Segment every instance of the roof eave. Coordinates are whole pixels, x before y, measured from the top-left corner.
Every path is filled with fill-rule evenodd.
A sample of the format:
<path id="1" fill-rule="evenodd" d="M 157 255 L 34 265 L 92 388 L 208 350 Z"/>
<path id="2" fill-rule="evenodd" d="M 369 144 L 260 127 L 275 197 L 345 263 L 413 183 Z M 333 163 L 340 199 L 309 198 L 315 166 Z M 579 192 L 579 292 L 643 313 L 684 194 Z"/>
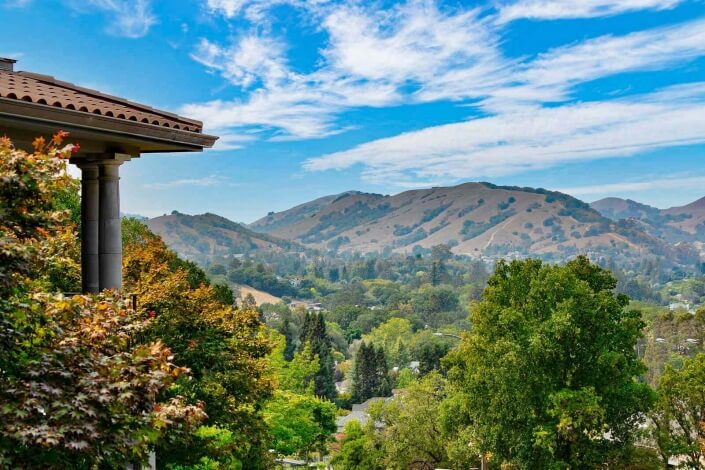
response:
<path id="1" fill-rule="evenodd" d="M 122 137 L 134 142 L 147 142 L 151 144 L 146 148 L 140 148 L 141 153 L 180 151 L 200 151 L 205 148 L 211 148 L 219 137 L 206 134 L 191 132 L 134 121 L 127 120 L 50 106 L 42 104 L 20 101 L 0 97 L 0 119 L 7 120 L 21 121 L 26 124 L 28 128 L 34 127 L 38 128 L 70 131 L 77 129 L 91 133 L 110 135 L 112 139 Z M 165 144 L 163 149 L 158 148 L 160 142 Z M 174 146 L 181 147 L 176 150 Z"/>

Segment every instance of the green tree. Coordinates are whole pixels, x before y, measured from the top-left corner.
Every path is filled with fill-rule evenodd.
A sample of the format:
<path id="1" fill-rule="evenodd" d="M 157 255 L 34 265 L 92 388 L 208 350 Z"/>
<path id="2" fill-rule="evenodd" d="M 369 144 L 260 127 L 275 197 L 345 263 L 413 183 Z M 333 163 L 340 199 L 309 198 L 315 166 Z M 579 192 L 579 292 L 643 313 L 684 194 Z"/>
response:
<path id="1" fill-rule="evenodd" d="M 428 284 L 421 287 L 412 299 L 412 305 L 414 312 L 422 321 L 424 326 L 428 325 L 433 327 L 437 327 L 444 323 L 448 323 L 457 317 L 453 318 L 452 313 L 457 311 L 459 307 L 459 300 L 456 292 L 449 287 L 445 286 L 436 287 Z"/>
<path id="2" fill-rule="evenodd" d="M 282 326 L 282 334 L 284 335 L 285 341 L 284 360 L 291 361 L 294 357 L 296 346 L 294 340 L 294 334 L 293 329 L 291 323 L 290 315 L 287 310 L 287 313 L 285 314 Z"/>
<path id="3" fill-rule="evenodd" d="M 359 346 L 355 359 L 352 377 L 352 398 L 357 403 L 361 403 L 372 397 L 381 397 L 388 396 L 391 392 L 391 387 L 388 373 L 387 360 L 382 347 L 375 348 L 374 345 L 363 342 Z"/>
<path id="4" fill-rule="evenodd" d="M 382 443 L 385 469 L 432 469 L 450 466 L 446 450 L 447 436 L 439 422 L 442 404 L 447 392 L 445 381 L 438 373 L 432 373 L 419 381 L 411 383 L 401 394 L 386 403 L 378 402 L 371 405 L 370 412 L 371 420 L 381 422 L 384 426 L 378 438 Z"/>
<path id="5" fill-rule="evenodd" d="M 325 453 L 332 434 L 336 429 L 336 408 L 334 404 L 326 400 L 308 395 L 303 395 L 285 391 L 278 391 L 267 404 L 264 411 L 265 420 L 273 437 L 272 447 L 279 455 L 287 455 L 300 454 L 307 458 L 310 452 L 316 451 Z"/>
<path id="6" fill-rule="evenodd" d="M 384 461 L 384 455 L 381 448 L 381 444 L 375 437 L 375 430 L 372 424 L 364 430 L 358 421 L 352 420 L 347 423 L 344 429 L 343 437 L 340 443 L 340 450 L 335 454 L 331 460 L 331 464 L 335 470 L 385 470 Z"/>
<path id="7" fill-rule="evenodd" d="M 281 372 L 280 377 L 280 385 L 281 389 L 290 391 L 301 394 L 308 394 L 313 395 L 315 390 L 315 378 L 320 369 L 319 359 L 317 355 L 312 354 L 310 344 L 306 343 L 304 349 L 300 352 L 295 353 L 291 361 L 287 363 Z"/>
<path id="8" fill-rule="evenodd" d="M 407 367 L 410 359 L 409 356 L 408 346 L 413 335 L 411 323 L 408 319 L 394 317 L 373 330 L 369 334 L 364 337 L 365 341 L 383 348 L 390 362 L 390 366 L 403 367 Z"/>
<path id="9" fill-rule="evenodd" d="M 410 345 L 410 351 L 411 355 L 414 359 L 419 361 L 419 374 L 424 375 L 433 370 L 441 370 L 441 359 L 450 351 L 451 347 L 450 340 L 446 337 L 440 337 L 436 336 L 429 330 L 422 330 L 413 335 Z"/>
<path id="10" fill-rule="evenodd" d="M 126 291 L 138 293 L 140 313 L 153 318 L 146 333 L 146 339 L 159 338 L 173 350 L 175 363 L 191 370 L 191 380 L 178 379 L 169 391 L 169 395 L 177 393 L 188 398 L 191 404 L 202 403 L 208 418 L 205 424 L 233 433 L 236 444 L 231 453 L 246 468 L 267 468 L 269 464 L 267 429 L 260 409 L 272 393 L 274 384 L 268 366 L 267 359 L 271 346 L 260 320 L 260 312 L 253 308 L 235 308 L 222 302 L 202 271 L 189 263 L 185 263 L 145 226 L 135 224 L 128 230 L 130 242 L 124 245 L 123 278 Z M 203 445 L 203 439 L 191 434 L 181 435 L 167 434 L 167 439 L 158 446 L 161 462 L 166 465 L 196 465 L 202 457 L 207 457 L 208 447 Z"/>
<path id="11" fill-rule="evenodd" d="M 683 454 L 687 459 L 686 467 L 693 469 L 705 469 L 705 450 L 702 445 L 705 441 L 705 353 L 700 353 L 693 358 L 687 359 L 679 371 L 668 365 L 659 381 L 658 392 L 658 399 L 651 416 L 654 427 L 654 435 L 663 461 L 667 462 L 669 457 Z"/>
<path id="12" fill-rule="evenodd" d="M 414 382 L 415 378 L 414 373 L 408 368 L 404 368 L 400 370 L 400 371 L 396 379 L 396 384 L 395 388 L 403 389 L 407 387 Z"/>
<path id="13" fill-rule="evenodd" d="M 614 294 L 616 281 L 610 273 L 592 264 L 584 257 L 579 257 L 563 266 L 544 265 L 538 260 L 500 262 L 489 281 L 482 300 L 471 312 L 472 330 L 449 356 L 450 376 L 456 389 L 454 424 L 460 435 L 471 435 L 470 442 L 478 452 L 491 453 L 499 461 L 525 468 L 586 468 L 600 465 L 608 454 L 628 449 L 633 440 L 637 424 L 653 400 L 649 387 L 634 380 L 645 371 L 636 355 L 635 346 L 643 327 L 639 311 L 627 311 L 628 297 Z"/>
<path id="14" fill-rule="evenodd" d="M 74 221 L 77 184 L 65 173 L 65 165 L 74 145 L 60 146 L 67 133 L 58 132 L 47 145 L 44 138 L 36 138 L 32 155 L 14 148 L 8 139 L 0 137 L 0 468 L 77 469 L 124 467 L 127 460 L 144 460 L 149 449 L 163 437 L 165 431 L 187 430 L 204 416 L 199 406 L 185 406 L 181 397 L 161 401 L 159 395 L 186 371 L 171 363 L 171 352 L 161 341 L 143 342 L 137 341 L 150 323 L 147 316 L 133 310 L 118 293 L 65 297 L 52 291 L 78 288 L 78 232 Z"/>
<path id="15" fill-rule="evenodd" d="M 323 314 L 306 314 L 301 333 L 301 349 L 305 348 L 308 343 L 311 354 L 319 357 L 319 370 L 315 378 L 315 394 L 316 396 L 334 400 L 337 394 L 334 375 L 334 359 L 333 359 L 331 342 L 326 332 L 326 326 Z"/>

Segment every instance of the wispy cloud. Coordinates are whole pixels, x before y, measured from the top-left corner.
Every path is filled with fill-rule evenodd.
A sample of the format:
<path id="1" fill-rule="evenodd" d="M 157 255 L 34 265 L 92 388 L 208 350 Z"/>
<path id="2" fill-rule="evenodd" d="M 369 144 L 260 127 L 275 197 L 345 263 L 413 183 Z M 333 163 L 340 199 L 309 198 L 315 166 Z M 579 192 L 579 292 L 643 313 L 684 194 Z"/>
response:
<path id="1" fill-rule="evenodd" d="M 4 6 L 10 8 L 23 8 L 29 5 L 34 0 L 6 0 L 1 4 Z"/>
<path id="2" fill-rule="evenodd" d="M 336 117 L 344 110 L 356 107 L 380 107 L 416 101 L 417 91 L 444 80 L 464 90 L 496 86 L 496 78 L 505 64 L 497 48 L 498 39 L 487 19 L 481 19 L 477 10 L 442 11 L 431 1 L 403 3 L 384 11 L 357 5 L 289 1 L 288 3 L 316 9 L 313 17 L 330 38 L 320 52 L 321 56 L 317 69 L 305 74 L 294 71 L 288 64 L 285 45 L 281 41 L 255 33 L 243 34 L 231 44 L 222 46 L 203 38 L 192 57 L 218 73 L 242 90 L 252 89 L 245 99 L 192 104 L 184 107 L 184 111 L 204 120 L 210 128 L 223 129 L 252 125 L 269 127 L 289 138 L 315 138 L 329 135 L 342 131 L 336 124 Z M 209 1 L 210 8 L 217 7 L 232 16 L 253 2 Z M 285 2 L 257 2 L 261 8 L 268 4 Z"/>
<path id="3" fill-rule="evenodd" d="M 573 195 L 587 196 L 591 195 L 635 193 L 644 191 L 682 189 L 701 189 L 705 184 L 705 176 L 681 177 L 668 176 L 670 177 L 646 181 L 631 181 L 606 184 L 559 188 L 556 190 L 558 191 Z"/>
<path id="4" fill-rule="evenodd" d="M 328 35 L 315 70 L 304 74 L 296 72 L 288 63 L 288 45 L 256 28 L 242 34 L 231 43 L 222 45 L 203 38 L 191 56 L 218 73 L 243 92 L 243 97 L 231 101 L 221 100 L 185 105 L 181 111 L 204 121 L 209 129 L 237 133 L 240 129 L 255 126 L 273 131 L 265 135 L 276 140 L 319 138 L 345 131 L 337 122 L 340 114 L 352 108 L 389 106 L 446 100 L 470 103 L 496 115 L 540 107 L 544 104 L 569 101 L 576 85 L 619 73 L 658 70 L 686 63 L 705 54 L 705 20 L 699 19 L 673 26 L 652 29 L 619 36 L 607 35 L 553 49 L 533 57 L 509 59 L 501 52 L 502 30 L 491 10 L 441 8 L 432 1 L 412 1 L 381 9 L 362 3 L 335 4 L 324 1 L 274 0 L 208 0 L 209 8 L 227 17 L 246 15 L 249 8 L 262 13 L 276 4 L 285 3 L 311 11 L 310 18 Z M 559 2 L 565 11 L 580 4 L 589 12 L 671 8 L 677 0 L 628 0 L 619 7 L 615 1 Z M 512 3 L 500 8 L 536 8 L 555 9 L 558 2 L 531 2 L 527 0 Z"/>
<path id="5" fill-rule="evenodd" d="M 109 25 L 105 28 L 108 33 L 115 36 L 131 38 L 139 38 L 147 35 L 151 27 L 158 22 L 152 10 L 151 0 L 63 0 L 66 5 L 76 12 L 83 13 L 94 11 L 101 11 L 107 13 L 109 20 Z M 28 7 L 35 0 L 5 0 L 3 5 L 12 8 L 21 8 Z"/>
<path id="6" fill-rule="evenodd" d="M 271 38 L 253 34 L 244 36 L 236 43 L 227 48 L 223 48 L 205 39 L 201 40 L 196 50 L 192 53 L 191 57 L 205 65 L 221 72 L 223 76 L 235 85 L 245 89 L 250 88 L 254 85 L 260 85 L 264 87 L 273 87 L 287 79 L 289 75 L 283 45 Z"/>
<path id="7" fill-rule="evenodd" d="M 75 10 L 79 12 L 88 12 L 92 10 L 96 10 L 104 12 L 108 17 L 109 23 L 106 30 L 109 34 L 116 36 L 130 38 L 139 38 L 147 35 L 151 27 L 157 23 L 157 19 L 152 10 L 151 0 L 67 0 L 68 4 Z"/>
<path id="8" fill-rule="evenodd" d="M 254 135 L 226 133 L 221 133 L 213 148 L 210 150 L 215 151 L 235 150 L 243 148 L 244 145 L 256 139 Z"/>
<path id="9" fill-rule="evenodd" d="M 591 102 L 514 112 L 429 128 L 363 144 L 349 150 L 310 159 L 304 165 L 309 171 L 340 170 L 361 164 L 363 178 L 372 183 L 387 184 L 395 180 L 408 181 L 433 179 L 447 181 L 493 177 L 549 167 L 564 163 L 600 158 L 631 156 L 655 148 L 705 142 L 705 82 L 668 88 L 660 92 L 618 100 Z"/>
<path id="10" fill-rule="evenodd" d="M 530 90 L 543 90 L 538 96 L 553 96 L 553 100 L 563 100 L 572 86 L 599 78 L 626 72 L 659 70 L 679 64 L 683 64 L 695 58 L 705 55 L 705 19 L 697 19 L 682 24 L 636 32 L 622 36 L 606 35 L 573 45 L 556 48 L 540 55 L 535 59 L 523 65 L 517 76 L 520 88 L 526 86 Z"/>
<path id="11" fill-rule="evenodd" d="M 170 181 L 162 182 L 147 183 L 143 185 L 144 188 L 160 190 L 165 190 L 182 187 L 208 187 L 231 186 L 237 186 L 237 184 L 233 182 L 228 178 L 217 175 L 210 175 L 205 177 L 197 178 L 179 179 Z"/>
<path id="12" fill-rule="evenodd" d="M 213 13 L 220 14 L 227 18 L 234 18 L 240 16 L 247 18 L 251 21 L 258 22 L 266 21 L 267 11 L 278 5 L 286 4 L 311 11 L 315 11 L 319 7 L 328 4 L 330 0 L 206 0 L 206 8 Z"/>
<path id="13" fill-rule="evenodd" d="M 500 6 L 498 21 L 502 23 L 519 19 L 550 20 L 572 18 L 589 18 L 611 16 L 631 11 L 644 10 L 664 10 L 673 8 L 685 0 L 518 0 L 511 2 L 506 2 Z"/>

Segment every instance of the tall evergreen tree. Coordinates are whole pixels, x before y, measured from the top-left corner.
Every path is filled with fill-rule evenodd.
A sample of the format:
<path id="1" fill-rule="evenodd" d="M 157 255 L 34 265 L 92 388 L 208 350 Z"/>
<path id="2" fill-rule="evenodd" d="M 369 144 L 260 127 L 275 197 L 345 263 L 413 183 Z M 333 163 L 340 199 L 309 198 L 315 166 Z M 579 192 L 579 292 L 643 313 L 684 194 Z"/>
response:
<path id="1" fill-rule="evenodd" d="M 336 282 L 339 280 L 340 276 L 339 268 L 337 267 L 333 267 L 329 269 L 328 279 L 332 282 Z"/>
<path id="2" fill-rule="evenodd" d="M 326 398 L 332 400 L 336 398 L 337 392 L 335 387 L 334 370 L 334 363 L 331 342 L 326 331 L 325 321 L 322 314 L 307 314 L 305 318 L 301 334 L 301 343 L 300 347 L 303 349 L 306 343 L 310 343 L 310 350 L 312 355 L 318 355 L 319 359 L 320 368 L 314 380 L 315 384 L 314 392 L 317 396 Z"/>
<path id="3" fill-rule="evenodd" d="M 299 344 L 298 346 L 299 352 L 302 352 L 305 346 L 305 342 L 309 340 L 312 334 L 312 316 L 308 313 L 304 316 L 304 320 L 300 330 L 299 339 Z"/>
<path id="4" fill-rule="evenodd" d="M 431 267 L 430 279 L 432 284 L 432 285 L 436 286 L 440 283 L 441 279 L 439 266 L 440 262 L 434 261 L 433 260 Z"/>
<path id="5" fill-rule="evenodd" d="M 381 345 L 379 346 L 375 352 L 374 350 L 374 376 L 376 382 L 373 389 L 374 396 L 389 396 L 391 393 L 391 386 L 389 378 L 387 360 L 385 352 Z"/>
<path id="6" fill-rule="evenodd" d="M 287 361 L 291 361 L 294 357 L 295 349 L 293 330 L 291 324 L 289 314 L 286 314 L 284 318 L 282 329 L 282 333 L 285 339 L 284 359 Z"/>
<path id="7" fill-rule="evenodd" d="M 365 401 L 371 394 L 369 367 L 370 362 L 369 351 L 370 346 L 363 342 L 362 342 L 355 356 L 352 380 L 352 397 L 353 401 L 359 403 Z"/>
<path id="8" fill-rule="evenodd" d="M 391 392 L 391 386 L 388 375 L 387 359 L 384 350 L 381 346 L 377 349 L 371 344 L 367 344 L 363 342 L 357 352 L 353 372 L 353 387 L 352 392 L 354 401 L 360 403 L 372 397 L 388 396 Z"/>

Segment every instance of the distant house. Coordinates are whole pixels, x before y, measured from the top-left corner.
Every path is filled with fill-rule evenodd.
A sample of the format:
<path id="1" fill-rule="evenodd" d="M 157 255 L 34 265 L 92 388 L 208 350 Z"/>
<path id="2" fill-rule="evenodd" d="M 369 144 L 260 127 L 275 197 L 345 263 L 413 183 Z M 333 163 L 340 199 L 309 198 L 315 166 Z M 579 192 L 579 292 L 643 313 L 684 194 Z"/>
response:
<path id="1" fill-rule="evenodd" d="M 303 467 L 307 467 L 308 463 L 307 462 L 303 460 L 299 460 L 283 458 L 284 459 L 276 459 L 276 463 L 280 464 L 283 468 L 287 469 L 288 468 Z"/>
<path id="2" fill-rule="evenodd" d="M 360 404 L 353 404 L 351 412 L 348 415 L 338 418 L 336 422 L 337 428 L 337 433 L 339 434 L 343 433 L 346 424 L 351 421 L 358 421 L 361 426 L 365 426 L 370 418 L 369 416 L 368 409 L 371 404 L 377 402 L 387 402 L 394 398 L 394 396 L 390 397 L 373 397 Z M 383 426 L 382 423 L 375 423 L 375 427 L 380 430 Z"/>
<path id="3" fill-rule="evenodd" d="M 303 308 L 309 312 L 314 312 L 316 313 L 324 311 L 322 304 L 317 302 L 306 302 L 295 300 L 289 304 L 289 308 L 293 309 L 298 308 Z"/>
<path id="4" fill-rule="evenodd" d="M 336 389 L 338 393 L 348 393 L 350 389 L 351 384 L 351 380 L 349 379 L 344 379 L 346 380 L 340 381 L 335 383 Z"/>
<path id="5" fill-rule="evenodd" d="M 669 304 L 668 307 L 670 311 L 683 310 L 687 311 L 692 314 L 694 314 L 695 310 L 692 305 L 685 301 L 681 302 L 674 302 Z"/>

